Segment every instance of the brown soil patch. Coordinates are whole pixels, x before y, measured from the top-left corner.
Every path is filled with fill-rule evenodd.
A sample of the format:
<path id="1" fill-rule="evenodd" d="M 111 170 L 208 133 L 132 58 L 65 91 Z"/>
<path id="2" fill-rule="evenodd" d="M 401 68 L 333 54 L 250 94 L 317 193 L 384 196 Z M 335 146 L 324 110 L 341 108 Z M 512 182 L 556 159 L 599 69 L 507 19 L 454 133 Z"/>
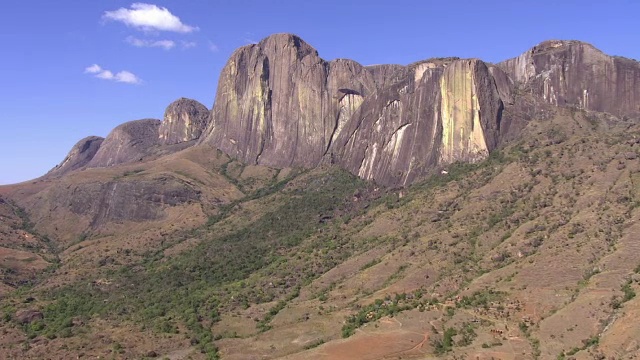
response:
<path id="1" fill-rule="evenodd" d="M 331 342 L 307 351 L 286 357 L 287 360 L 304 359 L 356 360 L 360 359 L 365 360 L 421 357 L 427 353 L 429 334 L 411 330 L 403 327 L 402 323 L 394 318 L 383 318 L 377 324 L 377 328 L 372 324 L 359 329 L 355 335 L 348 339 Z"/>

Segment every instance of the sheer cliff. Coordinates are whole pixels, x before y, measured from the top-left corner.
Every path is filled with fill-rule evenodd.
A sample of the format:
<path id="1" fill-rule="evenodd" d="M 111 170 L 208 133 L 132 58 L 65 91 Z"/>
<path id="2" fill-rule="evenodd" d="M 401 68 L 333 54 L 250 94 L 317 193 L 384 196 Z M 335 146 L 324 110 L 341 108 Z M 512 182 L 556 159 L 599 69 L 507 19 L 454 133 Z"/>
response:
<path id="1" fill-rule="evenodd" d="M 574 106 L 582 109 L 610 113 L 617 116 L 631 115 L 640 113 L 640 64 L 634 60 L 605 54 L 590 44 L 578 41 L 567 41 L 554 40 L 543 42 L 518 57 L 497 64 L 506 71 L 511 78 L 536 97 L 541 98 L 550 104 L 558 106 Z"/>
<path id="2" fill-rule="evenodd" d="M 210 124 L 201 142 L 210 144 L 247 163 L 281 167 L 293 166 L 314 167 L 325 161 L 338 163 L 362 177 L 387 185 L 405 185 L 437 166 L 459 161 L 477 161 L 485 158 L 499 143 L 503 104 L 493 73 L 481 60 L 436 59 L 408 66 L 384 65 L 365 67 L 353 61 L 340 59 L 329 62 L 320 58 L 317 51 L 298 37 L 290 34 L 276 34 L 258 43 L 237 49 L 222 71 Z"/>

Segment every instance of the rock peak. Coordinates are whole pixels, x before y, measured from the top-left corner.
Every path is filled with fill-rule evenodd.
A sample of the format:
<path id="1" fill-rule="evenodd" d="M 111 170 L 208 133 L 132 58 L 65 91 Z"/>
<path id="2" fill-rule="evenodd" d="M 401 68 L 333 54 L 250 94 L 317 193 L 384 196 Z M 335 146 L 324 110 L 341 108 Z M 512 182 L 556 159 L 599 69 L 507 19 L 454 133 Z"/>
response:
<path id="1" fill-rule="evenodd" d="M 640 113 L 640 95 L 638 88 L 640 81 L 640 63 L 630 60 L 607 55 L 592 45 L 584 42 L 573 40 L 549 40 L 541 43 L 515 58 L 504 61 L 498 64 L 513 80 L 527 87 L 533 95 L 553 106 L 571 106 L 586 110 L 611 113 L 618 116 Z"/>
<path id="2" fill-rule="evenodd" d="M 294 34 L 288 33 L 278 33 L 269 36 L 261 40 L 258 44 L 258 46 L 264 49 L 269 49 L 274 50 L 277 52 L 288 47 L 292 47 L 297 50 L 299 59 L 311 54 L 317 56 L 318 54 L 317 50 L 306 42 L 300 37 Z"/>
<path id="3" fill-rule="evenodd" d="M 72 171 L 77 170 L 87 165 L 93 158 L 98 151 L 104 139 L 104 138 L 96 136 L 90 136 L 82 139 L 75 144 L 63 161 L 49 172 L 46 176 L 56 176 L 63 175 Z"/>
<path id="4" fill-rule="evenodd" d="M 182 97 L 172 103 L 166 108 L 163 121 L 159 129 L 159 136 L 160 144 L 167 145 L 176 144 L 198 139 L 209 122 L 210 116 L 210 112 L 204 105 L 197 101 L 192 99 Z"/>
<path id="5" fill-rule="evenodd" d="M 529 50 L 532 54 L 538 54 L 550 51 L 558 50 L 562 50 L 567 48 L 574 47 L 586 46 L 600 52 L 602 52 L 591 44 L 577 40 L 545 40 L 535 46 Z"/>

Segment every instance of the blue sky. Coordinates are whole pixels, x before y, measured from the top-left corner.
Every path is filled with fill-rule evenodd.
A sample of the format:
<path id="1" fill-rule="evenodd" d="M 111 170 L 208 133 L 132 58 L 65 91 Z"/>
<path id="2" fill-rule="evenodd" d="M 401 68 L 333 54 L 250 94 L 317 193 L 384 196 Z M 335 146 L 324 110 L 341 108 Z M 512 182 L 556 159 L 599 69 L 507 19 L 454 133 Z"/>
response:
<path id="1" fill-rule="evenodd" d="M 195 99 L 212 107 L 219 73 L 233 49 L 278 32 L 296 33 L 316 48 L 324 59 L 351 58 L 364 64 L 395 63 L 406 64 L 422 59 L 438 56 L 476 57 L 493 62 L 516 56 L 545 39 L 576 39 L 589 42 L 607 53 L 640 59 L 640 0 L 588 1 L 492 1 L 326 0 L 322 1 L 266 0 L 180 0 L 135 2 L 114 0 L 5 1 L 0 17 L 0 135 L 0 184 L 13 183 L 38 177 L 60 162 L 78 140 L 89 135 L 106 136 L 112 128 L 123 122 L 147 117 L 160 118 L 169 102 L 183 96 Z"/>

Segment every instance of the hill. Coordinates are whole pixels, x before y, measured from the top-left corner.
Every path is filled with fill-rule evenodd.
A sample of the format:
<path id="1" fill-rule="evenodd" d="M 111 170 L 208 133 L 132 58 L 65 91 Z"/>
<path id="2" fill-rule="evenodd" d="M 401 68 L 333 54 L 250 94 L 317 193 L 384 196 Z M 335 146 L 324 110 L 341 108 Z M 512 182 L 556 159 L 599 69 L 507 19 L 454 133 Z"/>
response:
<path id="1" fill-rule="evenodd" d="M 0 355 L 10 359 L 124 358 L 223 359 L 426 359 L 430 358 L 575 359 L 633 358 L 640 351 L 639 300 L 635 295 L 640 285 L 640 246 L 636 238 L 640 201 L 638 148 L 640 139 L 637 62 L 604 55 L 590 45 L 573 41 L 545 42 L 519 57 L 494 66 L 478 60 L 432 59 L 405 66 L 362 67 L 350 60 L 323 61 L 314 49 L 295 36 L 279 34 L 236 51 L 224 70 L 212 112 L 184 98 L 168 107 L 164 121 L 148 119 L 123 124 L 104 139 L 84 138 L 62 164 L 41 179 L 0 188 L 0 266 L 2 270 Z M 600 76 L 617 79 L 605 84 Z"/>

